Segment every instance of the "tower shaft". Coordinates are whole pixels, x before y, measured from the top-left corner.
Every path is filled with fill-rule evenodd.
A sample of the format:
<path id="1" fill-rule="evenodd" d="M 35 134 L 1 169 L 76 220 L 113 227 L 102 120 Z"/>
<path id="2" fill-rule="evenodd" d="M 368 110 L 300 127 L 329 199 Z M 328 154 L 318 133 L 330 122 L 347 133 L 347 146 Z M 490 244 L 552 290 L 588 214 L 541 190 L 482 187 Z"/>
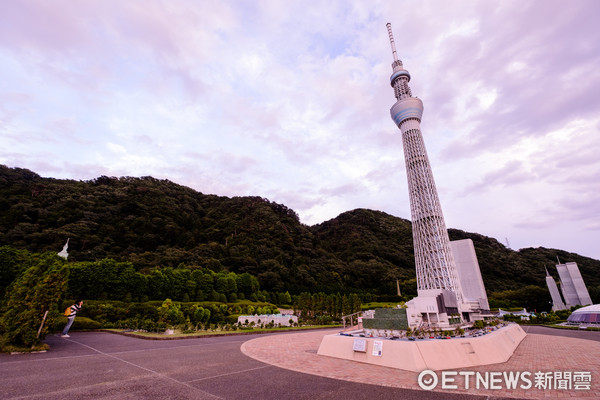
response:
<path id="1" fill-rule="evenodd" d="M 416 270 L 418 291 L 446 289 L 452 291 L 456 296 L 459 303 L 463 303 L 463 295 L 440 203 L 438 195 L 420 127 L 423 105 L 420 99 L 413 97 L 409 86 L 410 74 L 404 69 L 401 61 L 397 59 L 390 23 L 388 29 L 394 57 L 393 70 L 390 82 L 397 100 L 390 110 L 391 117 L 402 133 L 403 144 L 409 191 Z"/>

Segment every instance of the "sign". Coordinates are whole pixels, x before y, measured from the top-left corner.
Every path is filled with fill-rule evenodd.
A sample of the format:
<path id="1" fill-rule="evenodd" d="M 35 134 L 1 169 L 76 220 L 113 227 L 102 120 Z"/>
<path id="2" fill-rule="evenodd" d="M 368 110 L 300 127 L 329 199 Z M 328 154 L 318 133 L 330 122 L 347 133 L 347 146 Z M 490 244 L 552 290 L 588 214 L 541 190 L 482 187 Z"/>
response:
<path id="1" fill-rule="evenodd" d="M 366 353 L 366 339 L 354 339 L 353 348 L 354 351 L 357 352 L 362 352 Z"/>
<path id="2" fill-rule="evenodd" d="M 375 341 L 373 342 L 373 346 L 372 355 L 375 356 L 382 356 L 382 350 L 383 342 L 381 341 Z"/>

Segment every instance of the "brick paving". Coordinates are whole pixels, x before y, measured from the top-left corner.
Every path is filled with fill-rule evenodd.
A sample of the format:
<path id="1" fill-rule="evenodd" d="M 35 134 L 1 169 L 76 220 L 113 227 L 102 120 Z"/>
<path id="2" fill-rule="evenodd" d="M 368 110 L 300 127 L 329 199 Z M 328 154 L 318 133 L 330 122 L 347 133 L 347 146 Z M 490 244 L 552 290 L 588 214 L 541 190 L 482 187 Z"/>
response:
<path id="1" fill-rule="evenodd" d="M 501 383 L 502 389 L 475 388 L 474 379 L 470 379 L 470 388 L 465 390 L 464 376 L 455 376 L 458 389 L 445 390 L 455 394 L 460 393 L 502 397 L 539 399 L 556 398 L 579 399 L 600 398 L 600 342 L 582 339 L 536 334 L 528 334 L 508 362 L 465 369 L 455 371 L 476 371 L 482 374 L 494 372 L 531 372 L 530 380 L 534 386 L 536 382 L 534 376 L 535 372 L 574 372 L 579 371 L 592 372 L 590 390 L 561 389 L 549 388 L 545 390 L 533 386 L 529 389 L 507 389 L 505 384 Z M 283 368 L 299 372 L 348 381 L 423 391 L 417 383 L 418 373 L 318 355 L 317 350 L 324 335 L 335 333 L 339 330 L 326 330 L 263 337 L 244 342 L 240 348 L 244 354 L 257 360 Z M 437 372 L 441 383 L 441 371 Z M 519 385 L 527 383 L 519 380 Z"/>

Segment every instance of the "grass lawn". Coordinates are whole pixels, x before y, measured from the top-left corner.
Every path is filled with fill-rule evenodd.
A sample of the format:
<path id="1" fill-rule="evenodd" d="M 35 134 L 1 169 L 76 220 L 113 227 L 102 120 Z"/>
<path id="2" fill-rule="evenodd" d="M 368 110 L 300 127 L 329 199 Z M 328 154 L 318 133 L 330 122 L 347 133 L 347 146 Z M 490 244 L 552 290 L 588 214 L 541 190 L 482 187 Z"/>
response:
<path id="1" fill-rule="evenodd" d="M 600 331 L 600 327 L 589 327 L 585 329 L 581 329 L 577 326 L 568 326 L 552 324 L 539 324 L 539 326 L 543 326 L 548 327 L 559 329 L 574 330 L 580 330 L 585 331 L 583 330 L 592 331 Z M 524 325 L 522 326 L 526 326 L 528 325 Z M 536 324 L 531 324 L 534 325 Z"/>
<path id="2" fill-rule="evenodd" d="M 32 347 L 23 347 L 14 345 L 6 344 L 0 337 L 0 352 L 5 353 L 23 353 L 42 352 L 46 351 L 50 348 L 47 344 L 41 343 Z"/>

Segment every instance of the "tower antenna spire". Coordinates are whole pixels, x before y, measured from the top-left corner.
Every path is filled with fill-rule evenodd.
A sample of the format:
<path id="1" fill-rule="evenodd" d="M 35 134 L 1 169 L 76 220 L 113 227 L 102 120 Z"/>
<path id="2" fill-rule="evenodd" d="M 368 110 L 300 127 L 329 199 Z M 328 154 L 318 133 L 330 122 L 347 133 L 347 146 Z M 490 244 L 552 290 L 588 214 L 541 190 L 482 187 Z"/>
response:
<path id="1" fill-rule="evenodd" d="M 387 23 L 386 25 L 388 32 L 389 37 L 393 55 L 394 59 L 394 61 L 398 61 L 398 58 L 395 46 L 395 44 L 391 27 L 391 23 Z"/>

